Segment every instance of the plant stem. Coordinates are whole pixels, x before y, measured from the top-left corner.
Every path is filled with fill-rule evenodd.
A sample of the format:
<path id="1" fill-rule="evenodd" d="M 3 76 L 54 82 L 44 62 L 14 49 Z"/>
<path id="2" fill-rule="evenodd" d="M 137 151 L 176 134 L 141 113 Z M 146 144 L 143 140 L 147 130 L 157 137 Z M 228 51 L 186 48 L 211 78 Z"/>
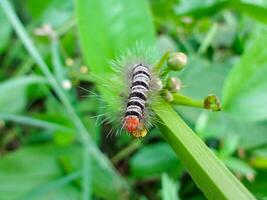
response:
<path id="1" fill-rule="evenodd" d="M 157 64 L 153 67 L 153 71 L 156 73 L 159 73 L 165 61 L 167 60 L 170 53 L 170 51 L 167 51 L 161 58 Z"/>
<path id="2" fill-rule="evenodd" d="M 182 95 L 178 93 L 173 93 L 173 101 L 170 103 L 174 104 L 187 106 L 200 108 L 204 108 L 204 101 L 202 100 L 196 100 L 192 99 L 189 97 Z"/>
<path id="3" fill-rule="evenodd" d="M 114 164 L 116 164 L 124 158 L 130 154 L 141 146 L 142 146 L 142 144 L 140 140 L 134 140 L 132 143 L 125 148 L 123 149 L 119 152 L 111 159 Z"/>

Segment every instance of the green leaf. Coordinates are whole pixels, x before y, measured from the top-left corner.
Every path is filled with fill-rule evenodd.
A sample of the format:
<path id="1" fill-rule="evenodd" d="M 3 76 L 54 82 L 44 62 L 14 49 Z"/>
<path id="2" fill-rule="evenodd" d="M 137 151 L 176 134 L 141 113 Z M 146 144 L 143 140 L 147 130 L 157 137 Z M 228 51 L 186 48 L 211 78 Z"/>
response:
<path id="1" fill-rule="evenodd" d="M 174 111 L 171 106 L 164 102 L 159 102 L 153 106 L 153 109 L 165 125 L 166 126 L 160 125 L 161 131 L 165 138 L 175 151 L 180 159 L 184 164 L 192 177 L 198 186 L 202 191 L 208 199 L 255 199 L 249 192 L 233 175 L 224 165 L 198 137 L 185 123 Z"/>
<path id="2" fill-rule="evenodd" d="M 25 147 L 13 153 L 11 153 L 1 158 L 0 163 L 0 192 L 1 200 L 9 200 L 25 198 L 26 199 L 47 199 L 48 197 L 52 200 L 75 199 L 80 199 L 81 195 L 81 189 L 79 185 L 77 185 L 77 179 L 81 178 L 82 156 L 80 147 L 71 146 L 65 147 L 61 147 L 53 145 L 43 145 L 41 146 L 35 146 Z M 92 174 L 94 174 L 93 183 L 93 192 L 96 196 L 107 199 L 120 199 L 124 194 L 121 188 L 120 180 L 112 173 L 102 170 L 96 160 L 97 159 L 93 159 L 92 170 Z M 64 163 L 68 166 L 62 166 L 58 160 L 63 157 L 67 157 L 70 162 Z M 73 171 L 65 171 L 65 167 L 73 168 Z"/>
<path id="3" fill-rule="evenodd" d="M 226 165 L 227 166 L 232 170 L 235 172 L 238 172 L 243 175 L 255 175 L 255 170 L 244 161 L 241 160 L 233 157 L 229 157 L 224 159 L 223 160 Z"/>
<path id="4" fill-rule="evenodd" d="M 131 47 L 135 46 L 136 42 L 141 42 L 145 45 L 153 45 L 155 38 L 155 33 L 150 12 L 146 1 L 144 0 L 127 1 L 121 0 L 113 1 L 115 0 L 77 0 L 77 9 L 76 9 L 78 28 L 81 40 L 81 44 L 85 59 L 92 72 L 102 76 L 102 74 L 100 73 L 111 72 L 111 69 L 108 63 L 117 54 Z M 91 19 L 98 19 L 96 20 L 89 20 Z"/>
<path id="5" fill-rule="evenodd" d="M 112 174 L 118 182 L 117 183 L 121 190 L 127 190 L 127 185 L 124 181 L 114 169 L 109 161 L 100 151 L 95 144 L 87 130 L 71 104 L 70 100 L 66 94 L 60 86 L 51 72 L 49 68 L 35 46 L 33 42 L 26 31 L 25 28 L 14 11 L 10 3 L 6 0 L 2 0 L 0 3 L 1 7 L 4 11 L 9 20 L 19 37 L 21 41 L 38 66 L 46 77 L 50 84 L 53 89 L 64 106 L 67 112 L 69 117 L 72 121 L 76 128 L 78 136 L 84 147 L 83 152 L 83 181 L 83 195 L 84 199 L 90 198 L 91 181 L 90 159 L 88 155 L 89 152 L 93 152 L 94 156 L 98 161 L 99 166 L 102 170 Z"/>
<path id="6" fill-rule="evenodd" d="M 38 2 L 34 0 L 30 0 L 26 2 L 29 12 L 34 20 L 40 24 L 47 24 L 51 25 L 55 28 L 61 26 L 62 26 L 62 24 L 68 20 L 73 16 L 74 4 L 72 0 L 52 0 L 42 1 Z"/>
<path id="7" fill-rule="evenodd" d="M 232 66 L 232 61 L 225 62 L 223 63 L 211 62 L 198 56 L 192 56 L 188 58 L 188 64 L 181 73 L 179 77 L 182 81 L 182 88 L 181 93 L 194 98 L 195 99 L 202 99 L 209 94 L 215 94 L 221 97 L 221 92 L 225 78 L 225 77 L 229 71 L 231 64 Z M 196 123 L 199 115 L 202 110 L 188 107 L 177 106 L 176 108 L 185 120 L 190 123 Z"/>
<path id="8" fill-rule="evenodd" d="M 175 183 L 168 175 L 164 173 L 163 175 L 162 173 L 161 183 L 162 181 L 162 199 L 165 200 L 176 200 L 180 199 L 178 197 L 178 183 Z"/>
<path id="9" fill-rule="evenodd" d="M 233 114 L 243 119 L 255 121 L 267 119 L 267 92 L 266 94 L 267 88 L 266 76 L 267 72 L 267 49 L 266 51 L 267 39 L 266 34 L 262 33 L 260 37 L 256 38 L 252 46 L 248 47 L 246 51 L 241 58 L 240 62 L 232 69 L 226 81 L 223 93 L 222 105 L 224 110 Z"/>
<path id="10" fill-rule="evenodd" d="M 46 80 L 41 77 L 35 76 L 29 76 L 25 77 L 22 77 L 18 78 L 10 79 L 0 84 L 0 110 L 3 112 L 12 112 L 10 113 L 18 112 L 22 110 L 23 110 L 26 105 L 27 101 L 27 90 L 30 85 L 35 84 L 42 84 L 47 83 Z"/>
<path id="11" fill-rule="evenodd" d="M 197 18 L 213 15 L 224 9 L 233 9 L 242 13 L 246 14 L 254 19 L 266 24 L 267 24 L 267 8 L 256 4 L 249 3 L 245 3 L 241 1 L 230 1 L 232 0 L 224 1 L 218 1 L 212 0 L 214 1 L 210 1 L 198 2 L 194 3 L 187 1 L 182 1 L 182 3 L 178 8 L 177 6 L 176 12 L 178 16 L 184 16 L 189 15 L 193 16 Z"/>
<path id="12" fill-rule="evenodd" d="M 225 112 L 213 113 L 203 112 L 198 122 L 197 127 L 197 132 L 201 137 L 206 139 L 211 137 L 215 137 L 220 139 L 224 141 L 227 137 L 228 139 L 235 138 L 232 140 L 238 140 L 238 147 L 246 148 L 247 149 L 263 145 L 267 143 L 267 139 L 266 135 L 267 127 L 266 123 L 255 123 L 243 121 L 239 117 L 235 117 Z M 226 151 L 229 153 L 232 151 Z M 230 141 L 233 142 L 235 141 Z"/>
<path id="13" fill-rule="evenodd" d="M 131 158 L 130 163 L 131 174 L 136 177 L 143 177 L 154 176 L 159 175 L 164 172 L 172 172 L 180 168 L 179 162 L 174 152 L 167 143 L 157 143 L 157 144 L 147 145 L 145 146 L 141 149 Z"/>
<path id="14" fill-rule="evenodd" d="M 31 192 L 37 187 L 41 185 L 47 184 L 54 180 L 58 179 L 62 174 L 60 167 L 57 162 L 56 157 L 59 153 L 60 149 L 56 148 L 52 146 L 42 146 L 40 147 L 30 147 L 22 149 L 16 152 L 3 157 L 0 162 L 0 193 L 1 199 L 5 200 L 9 200 L 18 199 Z M 79 198 L 79 191 L 72 185 L 68 184 L 67 186 L 60 188 L 56 189 L 52 188 L 44 195 L 39 196 L 33 199 L 46 199 L 48 195 L 50 200 L 57 199 L 57 200 L 69 198 L 75 199 Z"/>
<path id="15" fill-rule="evenodd" d="M 266 183 L 267 176 L 267 172 L 266 170 L 262 170 L 260 171 L 256 171 L 258 172 L 256 177 L 255 181 L 246 183 L 246 185 L 249 189 L 251 191 L 255 194 L 258 199 L 266 199 L 267 193 L 267 189 L 266 191 L 267 185 L 267 181 Z"/>

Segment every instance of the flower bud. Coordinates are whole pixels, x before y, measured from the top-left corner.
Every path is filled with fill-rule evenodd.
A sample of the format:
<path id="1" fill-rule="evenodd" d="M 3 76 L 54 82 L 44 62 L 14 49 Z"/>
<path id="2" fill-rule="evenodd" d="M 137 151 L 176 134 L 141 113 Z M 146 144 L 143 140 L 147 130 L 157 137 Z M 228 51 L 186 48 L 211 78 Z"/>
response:
<path id="1" fill-rule="evenodd" d="M 211 94 L 207 96 L 204 101 L 204 108 L 211 110 L 215 112 L 216 111 L 220 111 L 221 109 L 220 101 L 219 100 L 217 96 L 213 94 Z"/>
<path id="2" fill-rule="evenodd" d="M 163 87 L 163 84 L 161 79 L 157 77 L 156 77 L 154 81 L 154 84 L 153 84 L 156 91 L 160 91 Z"/>
<path id="3" fill-rule="evenodd" d="M 167 61 L 168 66 L 170 70 L 177 71 L 179 71 L 183 69 L 187 62 L 187 57 L 184 53 L 180 52 L 174 52 L 176 53 L 172 53 L 169 57 Z"/>
<path id="4" fill-rule="evenodd" d="M 182 85 L 182 83 L 180 79 L 174 77 L 170 77 L 168 80 L 167 84 L 167 88 L 172 92 L 176 92 L 180 90 Z"/>
<path id="5" fill-rule="evenodd" d="M 169 102 L 173 101 L 174 98 L 172 94 L 169 90 L 164 90 L 163 92 L 163 96 L 165 100 Z"/>

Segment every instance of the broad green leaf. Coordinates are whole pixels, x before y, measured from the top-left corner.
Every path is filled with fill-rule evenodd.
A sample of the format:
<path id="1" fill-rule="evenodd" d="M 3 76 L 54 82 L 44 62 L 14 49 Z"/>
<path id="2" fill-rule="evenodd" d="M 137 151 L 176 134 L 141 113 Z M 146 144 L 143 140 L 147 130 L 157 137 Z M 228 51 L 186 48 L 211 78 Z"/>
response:
<path id="1" fill-rule="evenodd" d="M 180 199 L 178 197 L 178 183 L 174 182 L 166 173 L 163 173 L 161 178 L 162 190 L 161 188 L 162 198 L 164 200 L 176 200 Z"/>
<path id="2" fill-rule="evenodd" d="M 12 79 L 10 79 L 0 84 L 0 111 L 3 112 L 18 112 L 22 110 L 26 106 L 27 100 L 27 90 L 30 85 L 37 84 L 44 84 L 46 83 L 45 79 L 42 78 L 37 76 L 29 76 L 27 77 L 23 77 Z"/>
<path id="3" fill-rule="evenodd" d="M 157 143 L 157 144 L 147 145 L 145 146 L 141 149 L 132 157 L 130 161 L 130 165 L 131 175 L 134 176 L 138 177 L 157 176 L 164 172 L 172 172 L 179 169 L 181 167 L 174 152 L 167 143 Z"/>
<path id="4" fill-rule="evenodd" d="M 84 56 L 86 61 L 93 73 L 100 75 L 102 73 L 111 71 L 109 64 L 110 59 L 113 59 L 115 55 L 131 47 L 135 46 L 136 42 L 141 42 L 145 45 L 153 45 L 155 38 L 155 33 L 152 22 L 151 16 L 147 2 L 144 0 L 127 1 L 121 0 L 77 0 L 77 7 L 76 11 L 79 34 L 80 34 L 81 44 Z"/>
<path id="5" fill-rule="evenodd" d="M 231 71 L 226 81 L 222 100 L 223 106 L 223 110 L 234 114 L 239 117 L 243 119 L 255 121 L 267 119 L 267 92 L 266 94 L 267 88 L 266 76 L 267 72 L 267 52 L 266 48 L 267 42 L 266 32 L 263 32 L 261 36 L 255 39 L 254 43 L 252 43 L 250 47 L 247 48 L 240 61 Z"/>
<path id="6" fill-rule="evenodd" d="M 208 199 L 256 199 L 249 192 L 233 175 L 224 165 L 185 123 L 174 111 L 171 106 L 164 102 L 159 102 L 153 106 L 153 109 L 165 125 L 160 125 L 160 129 L 165 138 L 175 151 L 180 159 L 184 164 L 192 177 L 198 186 L 202 191 Z"/>

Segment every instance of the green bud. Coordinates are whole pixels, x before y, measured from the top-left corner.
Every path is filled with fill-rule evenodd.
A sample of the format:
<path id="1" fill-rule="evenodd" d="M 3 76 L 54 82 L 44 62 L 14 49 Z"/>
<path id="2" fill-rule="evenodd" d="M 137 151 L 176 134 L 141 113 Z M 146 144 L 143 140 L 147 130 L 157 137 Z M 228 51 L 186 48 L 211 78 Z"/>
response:
<path id="1" fill-rule="evenodd" d="M 175 71 L 179 71 L 183 69 L 187 62 L 187 57 L 184 53 L 180 52 L 175 52 L 171 54 L 168 59 L 167 62 L 169 69 Z"/>
<path id="2" fill-rule="evenodd" d="M 153 84 L 156 91 L 158 91 L 162 90 L 163 86 L 162 80 L 160 78 L 156 77 L 154 80 L 154 84 Z"/>
<path id="3" fill-rule="evenodd" d="M 217 96 L 213 94 L 211 94 L 207 96 L 204 101 L 204 108 L 211 110 L 215 112 L 216 111 L 220 111 L 221 109 L 220 101 L 219 100 Z"/>
<path id="4" fill-rule="evenodd" d="M 176 92 L 180 90 L 182 85 L 182 83 L 180 79 L 174 77 L 170 77 L 168 80 L 167 84 L 167 88 L 172 92 Z"/>
<path id="5" fill-rule="evenodd" d="M 163 96 L 166 101 L 171 102 L 172 102 L 174 98 L 173 97 L 172 93 L 168 90 L 164 90 L 163 92 Z"/>

